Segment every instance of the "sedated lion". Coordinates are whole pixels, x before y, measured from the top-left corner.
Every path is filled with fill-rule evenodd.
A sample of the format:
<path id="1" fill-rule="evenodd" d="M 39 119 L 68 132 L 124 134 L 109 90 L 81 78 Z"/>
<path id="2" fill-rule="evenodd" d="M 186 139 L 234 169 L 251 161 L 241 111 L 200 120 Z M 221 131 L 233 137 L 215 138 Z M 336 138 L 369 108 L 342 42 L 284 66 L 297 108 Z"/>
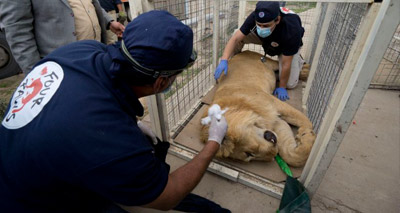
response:
<path id="1" fill-rule="evenodd" d="M 311 123 L 307 117 L 302 113 L 288 104 L 281 101 L 272 95 L 276 82 L 276 78 L 271 66 L 274 62 L 269 58 L 265 66 L 260 59 L 261 55 L 250 51 L 246 51 L 234 56 L 229 62 L 229 74 L 221 77 L 213 100 L 213 104 L 217 104 L 223 109 L 228 109 L 224 114 L 228 123 L 228 130 L 223 142 L 216 156 L 235 159 L 247 162 L 252 160 L 271 161 L 278 153 L 290 166 L 299 167 L 304 165 L 308 157 L 316 137 Z M 206 142 L 208 135 L 208 126 L 202 126 L 202 141 Z M 294 135 L 290 125 L 298 127 L 296 137 Z M 207 116 L 207 112 L 203 117 Z"/>

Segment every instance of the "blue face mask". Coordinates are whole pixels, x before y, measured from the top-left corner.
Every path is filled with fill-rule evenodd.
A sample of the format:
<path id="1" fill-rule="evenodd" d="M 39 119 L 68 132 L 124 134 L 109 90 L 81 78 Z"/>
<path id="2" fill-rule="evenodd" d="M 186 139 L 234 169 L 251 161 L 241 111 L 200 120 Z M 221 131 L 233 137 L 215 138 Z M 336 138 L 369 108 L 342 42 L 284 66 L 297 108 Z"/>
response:
<path id="1" fill-rule="evenodd" d="M 165 94 L 171 91 L 171 89 L 172 85 L 169 86 L 169 87 L 162 91 L 164 94 Z"/>
<path id="2" fill-rule="evenodd" d="M 271 36 L 272 31 L 271 33 L 271 28 L 262 28 L 257 25 L 257 33 L 261 38 L 265 38 L 269 36 L 270 34 Z"/>
<path id="3" fill-rule="evenodd" d="M 169 85 L 165 90 L 161 91 L 165 94 L 169 92 L 170 92 L 170 91 L 172 87 L 173 81 L 172 83 L 170 79 L 168 79 L 169 81 Z"/>

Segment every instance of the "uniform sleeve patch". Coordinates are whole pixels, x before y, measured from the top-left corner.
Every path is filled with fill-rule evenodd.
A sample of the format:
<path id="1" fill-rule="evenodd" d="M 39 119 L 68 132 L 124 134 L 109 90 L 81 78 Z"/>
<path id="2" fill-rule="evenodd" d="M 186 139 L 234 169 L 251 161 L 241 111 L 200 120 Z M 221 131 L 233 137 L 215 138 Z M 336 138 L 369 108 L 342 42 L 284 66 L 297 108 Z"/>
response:
<path id="1" fill-rule="evenodd" d="M 29 123 L 41 112 L 44 107 L 51 99 L 58 89 L 63 79 L 64 75 L 62 67 L 58 64 L 52 61 L 48 61 L 34 68 L 25 78 L 18 87 L 14 93 L 10 103 L 10 107 L 2 122 L 3 126 L 9 129 L 17 129 L 23 127 Z"/>
<path id="2" fill-rule="evenodd" d="M 285 7 L 280 7 L 281 12 L 285 14 L 297 14 L 295 12 Z"/>

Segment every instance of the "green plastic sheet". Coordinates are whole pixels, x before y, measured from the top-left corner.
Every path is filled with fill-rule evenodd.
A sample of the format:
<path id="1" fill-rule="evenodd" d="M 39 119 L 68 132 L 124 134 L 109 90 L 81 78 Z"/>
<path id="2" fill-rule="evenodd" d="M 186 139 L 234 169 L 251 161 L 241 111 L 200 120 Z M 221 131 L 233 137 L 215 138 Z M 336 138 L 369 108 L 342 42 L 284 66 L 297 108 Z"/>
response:
<path id="1" fill-rule="evenodd" d="M 286 173 L 287 177 L 279 209 L 278 208 L 277 213 L 306 213 L 311 212 L 311 206 L 310 199 L 306 190 L 304 186 L 297 179 L 293 177 L 292 173 L 289 167 L 283 159 L 278 155 L 275 158 L 282 171 Z"/>

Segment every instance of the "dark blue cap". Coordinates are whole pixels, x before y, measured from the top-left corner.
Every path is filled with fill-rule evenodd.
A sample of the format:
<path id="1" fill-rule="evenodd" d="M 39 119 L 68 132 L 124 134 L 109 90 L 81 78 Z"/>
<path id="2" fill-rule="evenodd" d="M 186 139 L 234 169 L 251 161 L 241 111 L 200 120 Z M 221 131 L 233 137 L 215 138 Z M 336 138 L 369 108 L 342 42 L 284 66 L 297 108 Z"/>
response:
<path id="1" fill-rule="evenodd" d="M 150 69 L 159 70 L 175 70 L 185 68 L 189 61 L 193 48 L 193 34 L 192 30 L 167 11 L 160 11 L 154 10 L 140 15 L 127 25 L 123 34 L 123 40 L 126 47 L 132 57 L 142 66 Z"/>
<path id="2" fill-rule="evenodd" d="M 256 4 L 255 14 L 255 18 L 257 22 L 262 23 L 266 23 L 272 21 L 276 19 L 280 13 L 280 9 L 279 2 L 271 2 L 261 1 Z"/>

